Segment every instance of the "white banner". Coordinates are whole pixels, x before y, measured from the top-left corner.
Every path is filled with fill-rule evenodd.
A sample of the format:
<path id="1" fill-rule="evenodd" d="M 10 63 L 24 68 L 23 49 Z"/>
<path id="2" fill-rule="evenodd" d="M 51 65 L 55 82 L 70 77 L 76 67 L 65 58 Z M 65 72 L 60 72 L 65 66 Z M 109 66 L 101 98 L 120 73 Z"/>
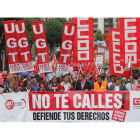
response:
<path id="1" fill-rule="evenodd" d="M 0 94 L 0 122 L 30 122 L 57 121 L 61 122 L 62 121 L 84 121 L 91 122 L 89 121 L 108 122 L 140 122 L 140 96 L 139 91 L 125 92 L 98 92 L 94 94 L 96 92 L 89 92 L 85 94 L 81 91 L 75 91 L 73 92 L 69 91 L 64 94 L 57 92 L 42 92 L 41 94 L 36 92 L 26 93 L 28 92 L 12 93 L 6 93 Z"/>

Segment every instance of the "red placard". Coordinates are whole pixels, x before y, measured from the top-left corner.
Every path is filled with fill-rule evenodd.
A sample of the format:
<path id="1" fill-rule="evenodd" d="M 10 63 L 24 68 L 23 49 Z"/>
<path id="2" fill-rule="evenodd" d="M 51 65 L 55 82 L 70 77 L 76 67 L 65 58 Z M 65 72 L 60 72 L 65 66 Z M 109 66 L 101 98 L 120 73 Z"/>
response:
<path id="1" fill-rule="evenodd" d="M 97 92 L 89 91 L 85 93 L 84 91 L 68 91 L 64 92 L 38 92 L 40 93 L 34 92 L 29 92 L 29 110 L 32 111 L 39 111 L 52 110 L 50 111 L 57 110 L 82 110 L 94 110 L 98 111 L 103 110 L 112 110 L 117 109 L 126 110 L 130 110 L 130 93 L 127 91 L 119 92 L 115 91 L 105 92 Z"/>
<path id="2" fill-rule="evenodd" d="M 27 37 L 27 33 L 25 24 L 25 20 L 18 20 L 20 21 L 16 21 L 15 24 L 16 34 L 17 44 L 19 52 L 21 62 L 23 71 L 30 71 L 34 70 L 34 68 L 32 62 L 32 58 L 30 50 L 29 43 Z"/>
<path id="3" fill-rule="evenodd" d="M 128 62 L 130 55 L 131 57 L 131 65 L 136 66 L 140 66 L 140 54 L 139 56 L 140 50 L 140 18 L 121 18 L 119 19 L 120 25 L 120 43 L 121 49 L 120 47 L 121 53 L 121 64 L 124 65 Z"/>
<path id="4" fill-rule="evenodd" d="M 124 122 L 125 121 L 126 113 L 125 111 L 119 110 L 114 110 L 112 116 L 112 120 L 119 121 L 120 122 Z"/>
<path id="5" fill-rule="evenodd" d="M 15 27 L 14 23 L 15 25 L 15 20 L 12 20 L 8 21 L 3 21 L 4 30 L 5 38 L 6 46 L 7 50 L 8 60 L 10 71 L 10 73 L 15 73 L 22 72 L 22 67 L 21 67 L 19 55 L 18 50 L 16 39 Z"/>
<path id="6" fill-rule="evenodd" d="M 38 61 L 39 71 L 40 73 L 51 72 L 52 70 L 51 64 L 50 61 L 48 47 L 46 38 L 44 25 L 44 21 L 34 21 L 36 22 L 31 22 L 32 29 L 35 43 L 36 51 L 37 51 Z"/>
<path id="7" fill-rule="evenodd" d="M 130 76 L 130 69 L 128 72 L 127 69 L 124 71 L 125 67 L 125 65 L 123 66 L 121 65 L 121 61 L 120 57 L 121 53 L 120 40 L 120 30 L 116 28 L 109 28 L 109 55 L 110 71 L 111 75 L 121 76 L 128 77 Z"/>
<path id="8" fill-rule="evenodd" d="M 93 18 L 72 18 L 72 22 L 77 24 L 77 29 L 75 35 L 74 43 L 73 48 L 73 61 L 74 63 L 78 63 L 93 62 L 94 60 L 94 52 L 93 39 L 94 41 L 93 36 Z"/>
<path id="9" fill-rule="evenodd" d="M 3 84 L 5 78 L 3 73 L 1 71 L 0 73 L 0 85 Z"/>
<path id="10" fill-rule="evenodd" d="M 63 34 L 62 38 L 61 49 L 59 57 L 59 61 L 57 65 L 57 72 L 65 73 L 69 73 L 69 69 L 71 60 L 71 57 L 73 46 L 74 37 L 76 28 L 76 24 L 72 23 L 64 23 L 63 26 Z"/>

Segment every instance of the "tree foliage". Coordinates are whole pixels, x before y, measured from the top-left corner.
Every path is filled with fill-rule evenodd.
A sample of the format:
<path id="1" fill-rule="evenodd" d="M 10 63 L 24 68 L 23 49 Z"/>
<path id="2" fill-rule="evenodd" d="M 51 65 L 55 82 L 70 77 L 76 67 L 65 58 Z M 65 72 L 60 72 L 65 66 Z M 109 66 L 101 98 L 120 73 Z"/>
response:
<path id="1" fill-rule="evenodd" d="M 62 37 L 63 23 L 64 22 L 70 22 L 65 18 L 50 18 L 52 19 L 47 19 L 49 20 L 45 21 L 45 27 L 47 39 L 47 41 L 50 45 L 50 47 L 52 47 L 54 43 L 55 44 L 61 43 Z"/>
<path id="2" fill-rule="evenodd" d="M 94 41 L 99 41 L 97 40 L 102 41 L 103 41 L 103 35 L 100 29 L 98 30 L 97 31 L 94 35 Z"/>

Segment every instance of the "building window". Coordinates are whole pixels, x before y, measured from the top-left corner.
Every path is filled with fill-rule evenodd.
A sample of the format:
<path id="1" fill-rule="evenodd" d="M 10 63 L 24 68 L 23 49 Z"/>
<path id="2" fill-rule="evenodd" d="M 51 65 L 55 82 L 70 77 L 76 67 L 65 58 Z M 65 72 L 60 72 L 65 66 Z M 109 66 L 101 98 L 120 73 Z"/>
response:
<path id="1" fill-rule="evenodd" d="M 98 19 L 94 18 L 94 22 L 92 23 L 98 23 Z"/>
<path id="2" fill-rule="evenodd" d="M 94 30 L 98 30 L 98 24 L 96 25 L 94 25 Z"/>

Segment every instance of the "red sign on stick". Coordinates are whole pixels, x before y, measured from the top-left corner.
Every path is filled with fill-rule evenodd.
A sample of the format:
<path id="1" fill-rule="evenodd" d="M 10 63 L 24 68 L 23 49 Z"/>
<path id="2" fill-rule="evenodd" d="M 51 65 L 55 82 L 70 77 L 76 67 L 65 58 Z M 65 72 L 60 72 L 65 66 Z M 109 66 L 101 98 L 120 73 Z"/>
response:
<path id="1" fill-rule="evenodd" d="M 6 46 L 7 50 L 8 62 L 10 70 L 10 73 L 15 73 L 22 72 L 22 68 L 21 66 L 20 59 L 18 51 L 16 36 L 15 25 L 15 20 L 12 20 L 8 21 L 3 21 L 3 23 L 5 38 Z"/>
<path id="2" fill-rule="evenodd" d="M 37 53 L 38 61 L 39 71 L 40 73 L 51 72 L 52 70 L 51 63 L 50 61 L 48 47 L 46 37 L 44 23 L 44 21 L 34 21 L 36 22 L 31 22 L 31 25 L 33 33 L 35 44 L 36 49 Z"/>
<path id="3" fill-rule="evenodd" d="M 94 60 L 94 54 L 93 39 L 94 41 L 93 36 L 93 18 L 72 18 L 72 22 L 77 24 L 77 29 L 75 35 L 73 47 L 73 61 L 74 63 L 78 63 L 93 62 Z"/>
<path id="4" fill-rule="evenodd" d="M 120 59 L 121 57 L 120 61 L 121 59 L 121 65 L 125 65 L 128 61 L 130 56 L 131 56 L 131 65 L 136 66 L 140 66 L 140 57 L 139 53 L 140 49 L 140 18 L 119 18 L 120 28 L 120 43 L 121 49 L 120 47 L 121 54 Z"/>
<path id="5" fill-rule="evenodd" d="M 71 60 L 71 57 L 73 46 L 74 37 L 76 28 L 76 24 L 72 23 L 64 23 L 63 26 L 63 34 L 62 41 L 61 50 L 60 52 L 59 61 L 57 65 L 57 72 L 68 73 L 69 73 L 69 68 Z"/>
<path id="6" fill-rule="evenodd" d="M 0 74 L 0 86 L 4 81 L 4 75 L 1 71 Z"/>
<path id="7" fill-rule="evenodd" d="M 26 27 L 25 24 L 25 20 L 20 20 L 15 22 L 16 38 L 18 43 L 17 44 L 19 52 L 21 62 L 23 70 L 24 71 L 30 71 L 34 70 L 34 68 L 32 62 L 32 58 L 31 54 L 28 40 L 27 35 Z"/>

